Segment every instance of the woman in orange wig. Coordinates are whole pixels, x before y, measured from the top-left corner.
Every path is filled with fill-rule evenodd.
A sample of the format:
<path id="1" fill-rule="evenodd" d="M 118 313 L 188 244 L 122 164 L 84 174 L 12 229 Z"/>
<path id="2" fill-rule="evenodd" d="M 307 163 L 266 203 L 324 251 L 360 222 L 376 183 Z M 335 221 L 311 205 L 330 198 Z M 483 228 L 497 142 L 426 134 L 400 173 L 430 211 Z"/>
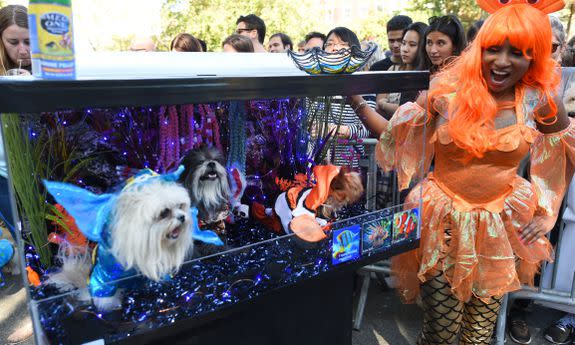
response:
<path id="1" fill-rule="evenodd" d="M 358 95 L 350 97 L 351 105 L 369 130 L 381 137 L 377 149 L 379 165 L 386 170 L 397 169 L 400 188 L 405 189 L 421 170 L 421 156 L 427 172 L 434 157 L 436 167 L 409 195 L 407 203 L 417 202 L 422 198 L 420 248 L 393 258 L 393 268 L 398 288 L 406 301 L 413 301 L 421 293 L 424 310 L 424 326 L 417 344 L 452 344 L 460 334 L 460 344 L 489 344 L 503 294 L 520 288 L 521 283 L 531 283 L 541 261 L 551 259 L 551 246 L 544 235 L 553 227 L 562 198 L 573 172 L 575 157 L 575 125 L 571 124 L 560 101 L 555 94 L 560 78 L 557 66 L 551 57 L 551 30 L 546 14 L 563 6 L 562 0 L 540 0 L 533 6 L 522 0 L 510 0 L 503 6 L 496 0 L 479 0 L 481 7 L 494 13 L 489 17 L 468 49 L 433 79 L 428 95 L 421 95 L 416 102 L 402 105 L 389 122 L 372 111 Z M 517 166 L 530 150 L 531 154 L 531 182 L 516 175 Z M 421 144 L 424 139 L 426 143 L 425 151 Z"/>

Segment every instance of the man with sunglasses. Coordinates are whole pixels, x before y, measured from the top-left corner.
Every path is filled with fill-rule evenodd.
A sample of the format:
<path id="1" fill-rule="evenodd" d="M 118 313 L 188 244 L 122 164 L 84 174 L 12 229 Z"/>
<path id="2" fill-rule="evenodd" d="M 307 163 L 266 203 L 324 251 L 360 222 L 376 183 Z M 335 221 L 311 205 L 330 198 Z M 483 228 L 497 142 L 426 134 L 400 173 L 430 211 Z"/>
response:
<path id="1" fill-rule="evenodd" d="M 251 39 L 254 48 L 254 52 L 267 52 L 263 44 L 265 38 L 266 30 L 266 26 L 263 20 L 259 17 L 254 14 L 250 14 L 246 16 L 241 16 L 237 19 L 236 23 L 237 25 L 235 33 L 241 35 L 245 36 Z"/>

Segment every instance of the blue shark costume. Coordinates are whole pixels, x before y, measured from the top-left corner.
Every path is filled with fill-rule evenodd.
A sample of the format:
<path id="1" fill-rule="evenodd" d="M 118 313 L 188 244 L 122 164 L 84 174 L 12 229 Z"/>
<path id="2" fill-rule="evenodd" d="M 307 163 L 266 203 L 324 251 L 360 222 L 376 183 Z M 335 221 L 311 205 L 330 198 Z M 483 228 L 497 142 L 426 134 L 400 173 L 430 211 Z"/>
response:
<path id="1" fill-rule="evenodd" d="M 6 239 L 0 239 L 0 287 L 4 286 L 5 284 L 3 275 L 1 269 L 6 265 L 7 265 L 14 255 L 14 249 L 11 243 Z"/>
<path id="2" fill-rule="evenodd" d="M 110 216 L 118 198 L 119 193 L 97 195 L 77 186 L 67 183 L 44 181 L 44 185 L 57 202 L 64 207 L 69 214 L 74 218 L 79 229 L 89 240 L 98 244 L 93 255 L 93 266 L 89 278 L 89 289 L 92 297 L 112 297 L 116 292 L 118 287 L 124 287 L 128 279 L 118 282 L 118 280 L 132 276 L 138 273 L 134 268 L 127 270 L 120 264 L 111 252 L 112 243 L 109 228 Z M 176 182 L 184 170 L 184 166 L 180 166 L 175 172 L 159 175 L 150 170 L 146 169 L 127 181 L 125 189 L 145 183 L 149 183 L 157 179 L 166 182 Z M 193 207 L 190 210 L 192 226 L 192 239 L 215 245 L 223 245 L 223 243 L 214 232 L 207 230 L 203 231 L 198 228 L 197 209 Z"/>

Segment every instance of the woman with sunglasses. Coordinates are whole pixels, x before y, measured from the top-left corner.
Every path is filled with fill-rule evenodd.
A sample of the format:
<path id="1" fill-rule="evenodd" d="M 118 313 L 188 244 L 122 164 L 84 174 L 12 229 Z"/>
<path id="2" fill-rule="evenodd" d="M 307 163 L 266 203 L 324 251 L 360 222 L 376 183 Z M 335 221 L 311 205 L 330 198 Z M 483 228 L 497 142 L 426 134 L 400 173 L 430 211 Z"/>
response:
<path id="1" fill-rule="evenodd" d="M 433 74 L 438 71 L 451 60 L 452 57 L 460 55 L 466 47 L 467 43 L 464 29 L 461 23 L 457 17 L 453 15 L 448 15 L 439 17 L 431 17 L 426 31 L 424 37 L 425 44 L 419 53 L 423 58 L 418 69 L 423 70 L 429 68 Z"/>
<path id="2" fill-rule="evenodd" d="M 551 259 L 551 246 L 544 235 L 554 226 L 563 195 L 571 178 L 575 161 L 575 127 L 568 118 L 559 97 L 554 94 L 560 79 L 556 63 L 551 57 L 551 27 L 544 13 L 536 8 L 554 0 L 535 5 L 521 4 L 501 5 L 498 1 L 478 0 L 483 8 L 494 12 L 486 21 L 468 50 L 438 73 L 431 83 L 428 95 L 422 94 L 415 103 L 402 104 L 389 122 L 367 107 L 359 96 L 350 96 L 350 103 L 367 128 L 381 137 L 377 149 L 379 163 L 384 170 L 396 169 L 401 190 L 408 188 L 423 166 L 427 172 L 433 158 L 435 169 L 409 193 L 406 204 L 417 204 L 422 199 L 420 248 L 395 257 L 392 263 L 396 284 L 404 300 L 413 302 L 421 293 L 424 314 L 423 329 L 417 344 L 452 344 L 459 336 L 460 344 L 489 344 L 503 295 L 521 288 L 521 283 L 532 283 L 541 261 Z M 531 182 L 519 177 L 516 172 L 521 160 L 531 150 Z"/>

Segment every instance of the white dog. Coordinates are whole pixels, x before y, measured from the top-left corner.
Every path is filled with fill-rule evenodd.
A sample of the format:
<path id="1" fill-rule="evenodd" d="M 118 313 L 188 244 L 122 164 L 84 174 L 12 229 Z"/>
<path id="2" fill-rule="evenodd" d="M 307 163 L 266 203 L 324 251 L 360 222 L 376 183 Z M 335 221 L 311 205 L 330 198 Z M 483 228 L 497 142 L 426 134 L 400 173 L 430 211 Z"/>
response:
<path id="1" fill-rule="evenodd" d="M 159 281 L 177 272 L 193 245 L 192 237 L 215 244 L 222 244 L 217 235 L 197 229 L 197 210 L 190 207 L 190 199 L 187 190 L 175 182 L 183 170 L 181 167 L 176 173 L 163 175 L 147 173 L 136 177 L 123 188 L 119 194 L 96 195 L 73 185 L 54 182 L 45 182 L 47 189 L 62 206 L 74 217 L 79 228 L 89 240 L 98 243 L 94 265 L 84 256 L 62 256 L 63 267 L 61 272 L 50 276 L 48 283 L 56 284 L 62 289 L 86 287 L 86 274 L 89 273 L 88 287 L 95 304 L 101 310 L 109 310 L 119 306 L 118 288 L 135 281 L 135 279 L 123 279 L 140 273 L 148 279 Z"/>

